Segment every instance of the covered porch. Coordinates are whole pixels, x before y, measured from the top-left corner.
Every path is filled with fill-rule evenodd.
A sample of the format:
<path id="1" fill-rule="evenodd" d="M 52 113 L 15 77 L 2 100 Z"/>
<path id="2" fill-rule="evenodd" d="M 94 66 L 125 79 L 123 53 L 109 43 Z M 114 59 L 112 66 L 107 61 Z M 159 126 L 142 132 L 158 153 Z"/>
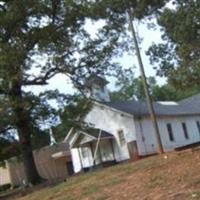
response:
<path id="1" fill-rule="evenodd" d="M 91 128 L 87 130 L 82 130 L 76 131 L 76 138 L 71 146 L 72 148 L 76 148 L 78 152 L 78 154 L 80 161 L 81 168 L 83 171 L 87 171 L 93 168 L 106 167 L 112 165 L 116 163 L 115 153 L 114 146 L 115 139 L 113 135 L 105 131 Z"/>

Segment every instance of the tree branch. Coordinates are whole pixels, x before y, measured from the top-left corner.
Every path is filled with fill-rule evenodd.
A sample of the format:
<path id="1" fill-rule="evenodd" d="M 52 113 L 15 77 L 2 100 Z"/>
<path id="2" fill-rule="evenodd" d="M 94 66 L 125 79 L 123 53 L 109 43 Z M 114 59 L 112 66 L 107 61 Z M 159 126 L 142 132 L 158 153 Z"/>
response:
<path id="1" fill-rule="evenodd" d="M 45 75 L 38 77 L 34 79 L 30 80 L 27 79 L 27 80 L 22 81 L 22 85 L 24 86 L 37 85 L 44 85 L 48 84 L 47 81 L 48 80 L 55 76 L 56 75 L 60 73 L 64 73 L 66 71 L 58 67 L 53 67 L 55 68 L 52 68 L 48 71 L 47 71 Z"/>
<path id="2" fill-rule="evenodd" d="M 0 135 L 4 134 L 8 131 L 12 129 L 14 127 L 9 126 L 6 128 L 0 128 Z"/>
<path id="3" fill-rule="evenodd" d="M 6 10 L 5 6 L 4 6 L 0 4 L 0 9 L 5 12 L 6 12 Z"/>

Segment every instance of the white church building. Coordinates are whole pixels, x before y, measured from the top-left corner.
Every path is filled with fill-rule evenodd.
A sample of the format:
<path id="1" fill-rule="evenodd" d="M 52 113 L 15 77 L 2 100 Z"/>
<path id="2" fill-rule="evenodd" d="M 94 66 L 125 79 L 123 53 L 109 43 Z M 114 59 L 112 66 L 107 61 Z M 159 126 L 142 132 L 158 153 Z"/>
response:
<path id="1" fill-rule="evenodd" d="M 90 111 L 85 118 L 85 122 L 92 128 L 83 130 L 71 130 L 65 139 L 65 142 L 68 142 L 71 148 L 72 159 L 75 172 L 89 169 L 96 166 L 105 166 L 124 161 L 137 159 L 140 156 L 145 156 L 157 153 L 157 144 L 155 134 L 148 110 L 146 102 L 132 100 L 111 102 L 106 87 L 107 82 L 98 76 L 88 83 L 90 95 L 96 99 Z M 164 151 L 170 151 L 176 148 L 181 147 L 200 142 L 200 94 L 196 95 L 178 102 L 154 102 L 153 104 L 157 118 L 159 130 Z"/>

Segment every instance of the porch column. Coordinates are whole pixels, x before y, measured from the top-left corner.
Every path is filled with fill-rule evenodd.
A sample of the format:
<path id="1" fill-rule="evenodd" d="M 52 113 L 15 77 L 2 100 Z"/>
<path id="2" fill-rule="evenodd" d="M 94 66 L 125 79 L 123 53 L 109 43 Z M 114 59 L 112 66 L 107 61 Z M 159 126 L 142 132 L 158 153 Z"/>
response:
<path id="1" fill-rule="evenodd" d="M 113 140 L 111 139 L 109 139 L 112 151 L 114 161 L 115 160 L 116 161 L 114 149 Z"/>
<path id="2" fill-rule="evenodd" d="M 80 148 L 78 146 L 77 150 L 78 148 L 78 153 L 80 161 L 81 167 L 81 172 L 83 169 L 83 165 L 80 151 Z"/>
<path id="3" fill-rule="evenodd" d="M 99 153 L 100 163 L 104 163 L 103 162 L 101 151 L 100 144 L 99 142 L 99 147 L 98 151 Z"/>
<path id="4" fill-rule="evenodd" d="M 96 160 L 94 160 L 94 152 L 92 142 L 90 142 L 89 145 L 91 150 L 92 158 L 94 161 L 93 165 L 96 165 Z"/>

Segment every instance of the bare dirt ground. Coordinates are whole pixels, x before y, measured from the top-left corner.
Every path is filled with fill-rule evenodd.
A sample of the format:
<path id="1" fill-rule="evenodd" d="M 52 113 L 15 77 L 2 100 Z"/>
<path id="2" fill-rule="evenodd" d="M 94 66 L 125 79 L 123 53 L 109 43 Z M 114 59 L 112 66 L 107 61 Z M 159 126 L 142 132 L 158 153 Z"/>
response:
<path id="1" fill-rule="evenodd" d="M 200 150 L 193 151 L 191 149 L 181 152 L 175 152 L 143 159 L 136 162 L 121 164 L 108 168 L 69 178 L 66 182 L 53 186 L 36 187 L 31 190 L 20 193 L 9 198 L 11 199 L 20 200 L 112 200 L 170 200 L 200 200 Z"/>

